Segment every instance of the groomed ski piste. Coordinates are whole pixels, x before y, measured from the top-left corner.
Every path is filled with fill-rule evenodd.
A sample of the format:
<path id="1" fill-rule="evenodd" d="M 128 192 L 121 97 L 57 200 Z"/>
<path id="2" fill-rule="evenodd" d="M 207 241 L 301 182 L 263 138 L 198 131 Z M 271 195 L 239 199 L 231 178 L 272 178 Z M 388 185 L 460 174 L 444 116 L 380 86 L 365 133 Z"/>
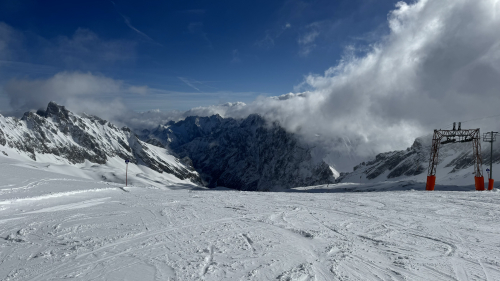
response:
<path id="1" fill-rule="evenodd" d="M 425 183 L 416 181 L 390 181 L 375 183 L 350 183 L 298 188 L 281 192 L 243 192 L 221 188 L 211 190 L 171 178 L 162 178 L 163 184 L 148 182 L 140 175 L 147 175 L 136 166 L 129 165 L 130 186 L 97 180 L 88 175 L 87 169 L 112 169 L 103 165 L 78 168 L 17 159 L 0 155 L 0 280 L 490 280 L 500 280 L 500 194 L 498 190 L 477 192 L 473 185 L 445 186 L 437 184 L 435 192 L 424 192 Z M 113 172 L 116 181 L 125 174 L 116 168 Z"/>

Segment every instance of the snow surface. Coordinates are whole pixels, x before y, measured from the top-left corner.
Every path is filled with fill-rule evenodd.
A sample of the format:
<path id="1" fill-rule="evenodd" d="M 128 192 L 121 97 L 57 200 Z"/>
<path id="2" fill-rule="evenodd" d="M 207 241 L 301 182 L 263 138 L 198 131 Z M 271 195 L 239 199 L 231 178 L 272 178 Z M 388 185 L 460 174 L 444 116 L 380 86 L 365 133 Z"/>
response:
<path id="1" fill-rule="evenodd" d="M 93 163 L 87 160 L 83 163 L 72 163 L 61 157 L 51 154 L 44 154 L 36 153 L 36 162 L 23 152 L 16 149 L 0 145 L 0 164 L 7 164 L 22 167 L 34 168 L 40 170 L 52 172 L 80 178 L 91 179 L 104 182 L 125 184 L 126 170 L 126 164 L 119 156 L 109 157 L 105 164 L 101 164 Z M 166 173 L 160 173 L 140 163 L 139 164 L 129 163 L 128 168 L 128 183 L 137 186 L 153 186 L 160 187 L 174 185 L 194 185 L 189 179 L 182 180 L 172 174 Z M 164 163 L 168 163 L 170 167 L 181 168 L 185 166 L 169 153 L 166 149 L 143 143 L 144 146 L 148 147 L 148 153 Z"/>
<path id="2" fill-rule="evenodd" d="M 473 186 L 437 186 L 436 190 L 458 190 L 425 192 L 423 183 L 406 181 L 363 184 L 351 183 L 299 188 L 285 192 L 242 192 L 220 188 L 212 190 L 181 182 L 167 186 L 151 185 L 125 187 L 121 184 L 98 181 L 89 177 L 57 173 L 42 165 L 26 165 L 3 156 L 0 164 L 0 280 L 303 280 L 500 280 L 500 192 L 457 191 L 474 190 Z"/>

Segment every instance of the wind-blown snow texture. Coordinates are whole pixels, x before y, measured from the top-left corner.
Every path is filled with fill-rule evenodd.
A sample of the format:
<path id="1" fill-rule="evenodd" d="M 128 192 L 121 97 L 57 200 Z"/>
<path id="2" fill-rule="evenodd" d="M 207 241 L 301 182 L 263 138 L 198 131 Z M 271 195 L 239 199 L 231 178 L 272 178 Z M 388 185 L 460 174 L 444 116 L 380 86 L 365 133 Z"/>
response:
<path id="1" fill-rule="evenodd" d="M 320 281 L 345 280 L 500 280 L 500 196 L 500 192 L 409 191 L 408 187 L 423 190 L 424 184 L 398 182 L 382 183 L 369 187 L 388 192 L 344 193 L 346 189 L 368 187 L 364 184 L 341 184 L 303 188 L 295 191 L 271 193 L 205 189 L 191 185 L 151 188 L 130 187 L 47 172 L 43 164 L 29 168 L 0 154 L 0 175 L 7 175 L 0 184 L 0 280 L 146 280 L 257 280 Z"/>
<path id="2" fill-rule="evenodd" d="M 242 190 L 269 190 L 327 183 L 334 181 L 332 170 L 324 161 L 314 161 L 311 155 L 311 149 L 305 145 L 300 144 L 293 134 L 287 132 L 276 123 L 268 124 L 260 115 L 251 115 L 244 119 L 221 118 L 218 114 L 210 117 L 189 117 L 182 121 L 169 123 L 159 126 L 153 131 L 143 130 L 142 138 L 152 144 L 167 146 L 174 151 L 181 157 L 188 157 L 196 168 L 207 182 L 209 187 L 222 186 Z"/>
<path id="3" fill-rule="evenodd" d="M 120 129 L 111 123 L 94 116 L 79 116 L 69 111 L 64 107 L 51 102 L 48 106 L 46 111 L 40 110 L 36 113 L 28 112 L 20 119 L 9 117 L 0 116 L 0 150 L 2 146 L 14 149 L 19 153 L 28 155 L 35 162 L 40 155 L 51 155 L 65 159 L 71 164 L 83 163 L 87 160 L 94 163 L 101 164 L 107 163 L 110 158 L 117 157 L 130 160 L 133 164 L 141 164 L 159 173 L 165 172 L 174 175 L 180 179 L 185 179 L 194 182 L 200 182 L 199 176 L 193 169 L 170 156 L 164 151 L 158 152 L 151 146 L 139 140 L 131 130 L 125 127 Z"/>

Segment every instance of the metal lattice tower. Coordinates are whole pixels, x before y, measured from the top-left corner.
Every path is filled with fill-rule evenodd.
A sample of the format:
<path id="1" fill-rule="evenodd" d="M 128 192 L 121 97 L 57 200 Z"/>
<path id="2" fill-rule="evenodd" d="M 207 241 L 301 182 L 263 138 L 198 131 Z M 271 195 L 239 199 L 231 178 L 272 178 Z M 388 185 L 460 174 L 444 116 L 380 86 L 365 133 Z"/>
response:
<path id="1" fill-rule="evenodd" d="M 434 190 L 438 162 L 439 150 L 441 145 L 449 143 L 459 143 L 472 142 L 473 148 L 475 182 L 476 190 L 484 190 L 484 179 L 482 169 L 481 142 L 480 129 L 461 129 L 461 124 L 460 122 L 457 130 L 454 122 L 452 130 L 434 130 L 432 142 L 431 151 L 429 162 L 427 179 L 426 190 Z M 444 137 L 446 140 L 442 141 Z"/>

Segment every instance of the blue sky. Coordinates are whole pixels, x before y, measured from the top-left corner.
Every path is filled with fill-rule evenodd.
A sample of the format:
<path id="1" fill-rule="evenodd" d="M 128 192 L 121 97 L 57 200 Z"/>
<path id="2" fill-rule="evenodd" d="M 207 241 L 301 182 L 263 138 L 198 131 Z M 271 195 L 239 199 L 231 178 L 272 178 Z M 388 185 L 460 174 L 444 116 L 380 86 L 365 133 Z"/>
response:
<path id="1" fill-rule="evenodd" d="M 121 81 L 126 85 L 146 86 L 155 93 L 156 99 L 152 99 L 147 95 L 136 98 L 122 97 L 130 108 L 141 111 L 155 108 L 184 110 L 197 106 L 239 101 L 250 102 L 259 95 L 274 96 L 302 90 L 295 87 L 303 82 L 304 76 L 313 73 L 321 74 L 340 60 L 348 46 L 355 46 L 358 53 L 388 32 L 387 17 L 397 1 L 389 0 L 375 0 L 243 1 L 24 1 L 3 0 L 0 5 L 0 21 L 11 30 L 9 55 L 2 58 L 0 83 L 6 84 L 10 79 L 46 79 L 62 71 L 90 73 Z M 0 109 L 7 110 L 5 103 Z"/>
<path id="2" fill-rule="evenodd" d="M 374 0 L 196 1 L 24 1 L 2 0 L 0 4 L 0 112 L 4 115 L 18 115 L 27 110 L 44 108 L 51 99 L 67 106 L 70 110 L 94 114 L 111 121 L 137 128 L 156 126 L 169 120 L 179 120 L 189 115 L 208 116 L 216 113 L 226 117 L 242 118 L 256 113 L 298 135 L 312 145 L 323 144 L 342 154 L 348 146 L 350 154 L 366 155 L 409 147 L 416 138 L 430 133 L 437 128 L 449 128 L 453 122 L 462 122 L 463 127 L 499 131 L 496 113 L 500 104 L 500 38 L 498 34 L 500 7 L 497 0 L 410 0 L 406 1 Z M 270 97 L 291 93 L 296 93 L 277 99 Z M 140 114 L 136 111 L 161 110 Z M 246 104 L 226 104 L 238 101 Z"/>

